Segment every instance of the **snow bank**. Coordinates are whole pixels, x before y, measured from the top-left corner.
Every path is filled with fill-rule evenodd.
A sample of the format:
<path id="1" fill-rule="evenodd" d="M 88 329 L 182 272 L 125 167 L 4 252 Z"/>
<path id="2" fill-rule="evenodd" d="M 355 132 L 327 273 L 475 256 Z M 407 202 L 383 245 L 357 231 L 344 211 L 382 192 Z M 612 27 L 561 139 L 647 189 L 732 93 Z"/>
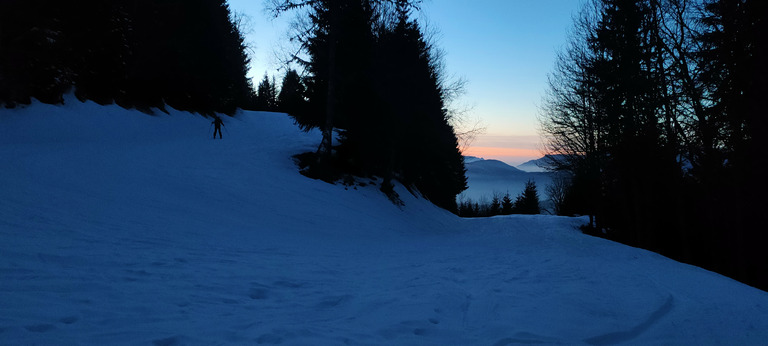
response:
<path id="1" fill-rule="evenodd" d="M 537 216 L 513 216 L 463 220 L 396 187 L 406 206 L 393 206 L 369 180 L 359 180 L 356 186 L 331 185 L 302 177 L 290 155 L 316 149 L 320 134 L 300 132 L 286 115 L 245 111 L 225 120 L 224 140 L 210 140 L 210 119 L 176 111 L 155 116 L 70 99 L 64 107 L 39 104 L 16 110 L 0 110 L 0 190 L 0 344 L 115 344 L 146 345 L 271 344 L 324 345 L 334 344 L 505 345 L 524 343 L 563 344 L 759 344 L 768 339 L 768 294 L 707 271 L 678 263 L 651 253 L 583 235 L 575 229 L 584 219 Z"/>

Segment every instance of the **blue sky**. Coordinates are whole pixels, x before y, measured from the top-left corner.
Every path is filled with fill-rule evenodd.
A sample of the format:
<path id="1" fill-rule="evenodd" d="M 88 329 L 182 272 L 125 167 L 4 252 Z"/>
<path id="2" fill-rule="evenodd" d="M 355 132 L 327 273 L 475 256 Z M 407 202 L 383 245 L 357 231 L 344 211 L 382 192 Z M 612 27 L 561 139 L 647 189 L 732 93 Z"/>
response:
<path id="1" fill-rule="evenodd" d="M 467 89 L 459 103 L 472 107 L 469 119 L 479 119 L 487 131 L 475 139 L 465 153 L 490 159 L 498 159 L 514 165 L 541 156 L 536 120 L 537 108 L 546 89 L 546 77 L 553 67 L 556 52 L 565 45 L 573 14 L 579 9 L 580 0 L 426 0 L 418 17 L 427 29 L 438 31 L 437 46 L 444 51 L 447 71 L 451 76 L 467 80 Z M 283 72 L 276 72 L 281 66 L 279 57 L 287 47 L 288 31 L 291 15 L 274 20 L 266 10 L 264 0 L 229 0 L 232 10 L 249 16 L 251 31 L 247 38 L 252 48 L 252 76 L 258 81 L 266 73 L 279 79 Z"/>

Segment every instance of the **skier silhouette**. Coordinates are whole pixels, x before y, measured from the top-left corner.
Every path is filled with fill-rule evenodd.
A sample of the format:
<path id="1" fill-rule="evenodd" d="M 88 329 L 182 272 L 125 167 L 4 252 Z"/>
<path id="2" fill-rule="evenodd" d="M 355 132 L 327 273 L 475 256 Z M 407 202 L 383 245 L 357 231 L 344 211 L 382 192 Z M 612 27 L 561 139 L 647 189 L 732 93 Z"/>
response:
<path id="1" fill-rule="evenodd" d="M 218 132 L 220 140 L 222 138 L 222 134 L 221 127 L 223 123 L 223 122 L 220 117 L 216 116 L 214 116 L 214 121 L 211 123 L 215 126 L 214 127 L 213 139 L 215 139 L 216 133 Z"/>

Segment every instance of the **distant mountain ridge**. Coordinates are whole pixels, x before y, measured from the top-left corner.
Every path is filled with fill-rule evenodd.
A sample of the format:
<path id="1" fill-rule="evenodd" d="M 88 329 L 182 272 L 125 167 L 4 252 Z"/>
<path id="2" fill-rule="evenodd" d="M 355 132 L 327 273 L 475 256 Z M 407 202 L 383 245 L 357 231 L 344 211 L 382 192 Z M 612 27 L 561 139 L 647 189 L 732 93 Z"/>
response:
<path id="1" fill-rule="evenodd" d="M 563 155 L 546 155 L 538 159 L 530 160 L 515 167 L 521 170 L 528 172 L 550 172 L 554 170 L 552 166 L 551 159 L 560 157 Z"/>
<path id="2" fill-rule="evenodd" d="M 513 197 L 517 195 L 523 191 L 528 180 L 533 180 L 536 184 L 538 188 L 540 198 L 543 202 L 548 199 L 545 192 L 545 187 L 552 182 L 551 172 L 541 170 L 533 172 L 523 170 L 518 167 L 511 166 L 501 161 L 493 159 L 486 159 L 468 156 L 465 159 L 466 174 L 468 182 L 468 189 L 457 196 L 458 201 L 469 199 L 473 201 L 490 200 L 494 194 L 504 194 L 508 193 Z"/>
<path id="3" fill-rule="evenodd" d="M 472 156 L 464 156 L 464 162 L 465 164 L 474 162 L 479 161 L 485 160 L 484 158 Z"/>
<path id="4" fill-rule="evenodd" d="M 505 163 L 499 160 L 491 159 L 480 159 L 464 164 L 471 166 L 474 173 L 479 174 L 520 174 L 525 172 L 519 169 Z"/>

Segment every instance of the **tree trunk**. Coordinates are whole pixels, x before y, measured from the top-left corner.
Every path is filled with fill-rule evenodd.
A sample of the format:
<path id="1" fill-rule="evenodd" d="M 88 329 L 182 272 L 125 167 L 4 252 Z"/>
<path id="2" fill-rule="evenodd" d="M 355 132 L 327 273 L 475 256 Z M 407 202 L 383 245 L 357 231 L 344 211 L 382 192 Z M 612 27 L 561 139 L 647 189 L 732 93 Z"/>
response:
<path id="1" fill-rule="evenodd" d="M 331 157 L 332 151 L 332 146 L 335 106 L 336 94 L 335 90 L 336 84 L 336 51 L 337 45 L 334 25 L 337 20 L 336 18 L 337 14 L 331 14 L 332 18 L 332 23 L 329 34 L 329 68 L 326 107 L 326 121 L 322 131 L 323 138 L 319 150 L 320 154 L 318 158 L 321 162 L 328 163 Z"/>

